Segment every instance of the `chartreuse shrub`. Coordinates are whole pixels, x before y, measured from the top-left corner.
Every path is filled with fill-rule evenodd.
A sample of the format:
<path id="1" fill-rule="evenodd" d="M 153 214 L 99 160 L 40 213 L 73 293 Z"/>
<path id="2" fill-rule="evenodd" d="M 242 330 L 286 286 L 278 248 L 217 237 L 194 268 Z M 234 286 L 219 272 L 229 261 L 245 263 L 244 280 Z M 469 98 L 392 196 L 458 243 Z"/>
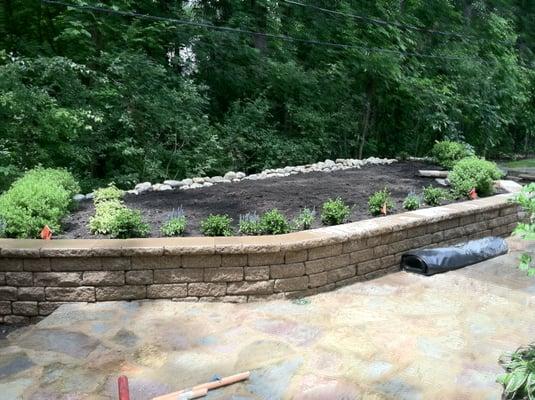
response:
<path id="1" fill-rule="evenodd" d="M 368 208 L 370 213 L 375 216 L 382 214 L 380 213 L 387 214 L 393 209 L 394 205 L 391 195 L 388 189 L 384 187 L 384 189 L 375 193 L 369 198 L 368 203 Z"/>
<path id="2" fill-rule="evenodd" d="M 46 169 L 40 167 L 29 171 L 13 183 L 9 190 L 0 196 L 0 218 L 4 223 L 4 236 L 14 238 L 37 238 L 45 225 L 55 232 L 59 231 L 61 227 L 61 221 L 67 214 L 72 204 L 72 198 L 80 189 L 74 177 L 66 170 L 58 169 Z"/>
<path id="3" fill-rule="evenodd" d="M 281 212 L 276 209 L 272 209 L 261 216 L 259 221 L 261 232 L 264 234 L 272 234 L 270 235 L 278 234 L 282 234 L 290 232 L 290 225 L 287 219 Z"/>
<path id="4" fill-rule="evenodd" d="M 421 202 L 420 197 L 415 194 L 411 193 L 405 199 L 402 204 L 404 209 L 410 211 L 415 210 L 420 208 L 420 204 Z"/>
<path id="5" fill-rule="evenodd" d="M 131 210 L 119 200 L 115 199 L 94 204 L 96 211 L 94 216 L 89 219 L 89 226 L 91 233 L 96 234 L 110 235 L 113 238 L 127 238 L 144 237 L 148 235 L 150 231 L 149 225 L 143 221 L 140 210 Z"/>
<path id="6" fill-rule="evenodd" d="M 311 228 L 314 223 L 316 219 L 316 213 L 315 209 L 304 208 L 299 214 L 292 222 L 292 226 L 294 230 L 307 230 Z"/>
<path id="7" fill-rule="evenodd" d="M 260 218 L 257 213 L 248 213 L 244 215 L 240 215 L 239 220 L 239 233 L 246 235 L 261 235 L 262 231 L 260 223 Z"/>
<path id="8" fill-rule="evenodd" d="M 167 220 L 161 227 L 160 230 L 163 236 L 169 237 L 180 236 L 185 232 L 187 225 L 187 219 L 184 212 L 183 208 L 179 207 L 178 209 L 172 211 Z"/>
<path id="9" fill-rule="evenodd" d="M 206 236 L 228 236 L 232 235 L 232 231 L 231 227 L 232 219 L 227 215 L 215 215 L 211 214 L 201 222 L 200 231 Z"/>
<path id="10" fill-rule="evenodd" d="M 429 185 L 423 189 L 423 198 L 425 203 L 430 206 L 436 206 L 440 205 L 442 201 L 447 199 L 448 195 L 447 191 L 441 188 L 436 187 Z"/>
<path id="11" fill-rule="evenodd" d="M 493 186 L 494 180 L 501 178 L 503 174 L 498 168 L 495 163 L 475 157 L 466 158 L 458 162 L 448 176 L 452 190 L 453 195 L 458 198 L 464 198 L 468 197 L 472 189 L 475 189 L 479 196 L 487 196 L 493 193 Z"/>
<path id="12" fill-rule="evenodd" d="M 521 348 L 512 353 L 503 355 L 500 359 L 499 362 L 506 372 L 497 378 L 497 382 L 503 385 L 504 389 L 502 398 L 506 400 L 530 400 L 535 399 L 535 343 Z"/>
<path id="13" fill-rule="evenodd" d="M 346 221 L 350 215 L 352 209 L 347 205 L 344 202 L 341 198 L 327 200 L 322 206 L 321 217 L 322 223 L 326 225 L 335 225 L 340 224 Z"/>
<path id="14" fill-rule="evenodd" d="M 93 192 L 94 198 L 93 196 L 93 201 L 95 205 L 106 201 L 115 200 L 121 200 L 124 196 L 124 191 L 118 188 L 112 183 L 107 187 L 98 189 Z"/>
<path id="15" fill-rule="evenodd" d="M 469 157 L 476 155 L 475 154 L 471 146 L 465 143 L 456 142 L 452 141 L 440 141 L 436 142 L 432 149 L 432 156 L 439 165 L 448 170 L 452 169 L 456 163 L 462 159 Z"/>

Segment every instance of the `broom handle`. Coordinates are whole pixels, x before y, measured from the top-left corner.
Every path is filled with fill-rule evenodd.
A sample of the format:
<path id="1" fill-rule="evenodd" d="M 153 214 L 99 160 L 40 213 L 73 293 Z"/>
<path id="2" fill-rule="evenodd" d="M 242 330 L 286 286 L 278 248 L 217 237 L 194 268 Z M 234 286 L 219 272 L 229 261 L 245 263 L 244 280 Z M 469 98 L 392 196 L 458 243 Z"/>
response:
<path id="1" fill-rule="evenodd" d="M 180 396 L 185 394 L 189 392 L 194 393 L 202 393 L 204 390 L 204 395 L 206 395 L 207 391 L 232 384 L 241 381 L 248 379 L 250 375 L 249 371 L 230 376 L 214 381 L 195 386 L 190 389 L 186 389 L 153 398 L 152 400 L 174 400 L 181 399 Z M 196 397 L 186 397 L 190 399 L 197 398 L 202 396 Z"/>

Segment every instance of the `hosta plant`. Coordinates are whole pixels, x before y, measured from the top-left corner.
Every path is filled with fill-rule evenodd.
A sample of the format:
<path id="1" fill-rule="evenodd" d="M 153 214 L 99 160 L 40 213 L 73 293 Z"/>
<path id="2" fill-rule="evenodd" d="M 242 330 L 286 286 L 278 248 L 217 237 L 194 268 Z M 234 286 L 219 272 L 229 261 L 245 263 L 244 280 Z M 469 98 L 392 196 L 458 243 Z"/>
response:
<path id="1" fill-rule="evenodd" d="M 523 239 L 528 240 L 535 240 L 535 183 L 531 183 L 531 184 L 524 186 L 520 193 L 516 196 L 515 201 L 527 214 L 527 221 L 518 224 L 513 233 Z M 523 253 L 520 258 L 519 268 L 527 273 L 531 277 L 535 276 L 535 265 L 533 256 L 527 253 Z"/>
<path id="2" fill-rule="evenodd" d="M 535 400 L 535 343 L 521 348 L 510 354 L 506 354 L 501 357 L 499 361 L 500 365 L 504 368 L 506 372 L 497 378 L 497 382 L 503 385 L 504 389 L 502 398 L 506 400 Z"/>

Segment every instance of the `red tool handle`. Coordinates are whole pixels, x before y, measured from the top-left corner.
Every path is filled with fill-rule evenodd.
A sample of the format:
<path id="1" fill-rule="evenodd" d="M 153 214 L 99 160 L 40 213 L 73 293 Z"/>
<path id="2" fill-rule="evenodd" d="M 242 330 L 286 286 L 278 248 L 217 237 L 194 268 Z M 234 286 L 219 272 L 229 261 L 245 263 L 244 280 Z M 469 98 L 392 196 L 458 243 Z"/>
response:
<path id="1" fill-rule="evenodd" d="M 118 379 L 118 390 L 119 400 L 130 400 L 129 392 L 128 379 L 126 376 L 120 376 Z"/>

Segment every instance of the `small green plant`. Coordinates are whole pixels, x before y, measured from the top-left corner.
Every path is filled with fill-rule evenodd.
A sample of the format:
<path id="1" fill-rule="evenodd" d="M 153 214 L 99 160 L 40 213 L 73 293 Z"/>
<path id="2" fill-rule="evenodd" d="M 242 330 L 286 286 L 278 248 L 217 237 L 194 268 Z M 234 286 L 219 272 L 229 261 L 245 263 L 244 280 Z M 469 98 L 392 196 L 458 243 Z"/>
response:
<path id="1" fill-rule="evenodd" d="M 483 159 L 474 157 L 470 158 L 466 158 L 458 162 L 448 176 L 454 196 L 458 198 L 468 198 L 471 191 L 474 188 L 479 196 L 486 196 L 492 194 L 494 190 L 493 185 L 495 180 L 500 178 L 504 175 L 498 168 L 495 163 L 487 161 Z"/>
<path id="2" fill-rule="evenodd" d="M 499 362 L 506 372 L 497 378 L 497 382 L 503 385 L 504 389 L 502 398 L 506 400 L 530 400 L 535 399 L 535 343 L 525 347 L 521 347 L 514 352 L 509 354 L 505 354 L 500 358 Z"/>
<path id="3" fill-rule="evenodd" d="M 535 240 L 535 183 L 531 183 L 531 184 L 524 186 L 521 191 L 516 197 L 514 201 L 521 206 L 523 210 L 527 213 L 527 222 L 523 222 L 518 224 L 513 233 L 514 234 L 525 240 Z M 519 269 L 526 272 L 528 276 L 532 277 L 535 276 L 535 267 L 534 258 L 531 254 L 525 253 L 520 256 Z"/>
<path id="4" fill-rule="evenodd" d="M 391 195 L 387 188 L 384 189 L 375 193 L 369 198 L 368 203 L 368 208 L 370 213 L 375 216 L 382 214 L 387 214 L 393 209 L 394 205 Z"/>
<path id="5" fill-rule="evenodd" d="M 304 208 L 299 214 L 292 222 L 292 226 L 294 230 L 307 230 L 311 228 L 314 223 L 316 219 L 316 213 L 315 209 Z"/>
<path id="6" fill-rule="evenodd" d="M 95 204 L 95 215 L 89 219 L 89 229 L 92 234 L 96 234 L 109 235 L 113 238 L 130 238 L 143 237 L 147 236 L 150 231 L 149 225 L 143 222 L 140 210 L 134 210 L 130 209 L 119 200 L 115 199 L 113 200 L 103 201 Z"/>
<path id="7" fill-rule="evenodd" d="M 0 196 L 0 218 L 5 222 L 4 235 L 11 238 L 37 238 L 44 226 L 48 225 L 51 230 L 57 232 L 61 230 L 61 221 L 68 213 L 73 203 L 72 198 L 80 189 L 73 176 L 67 171 L 60 169 L 45 169 L 39 167 L 27 172 L 20 178 L 13 183 L 9 190 Z"/>
<path id="8" fill-rule="evenodd" d="M 398 156 L 398 160 L 402 161 L 406 161 L 408 160 L 410 156 L 408 152 L 404 151 L 401 151 Z"/>
<path id="9" fill-rule="evenodd" d="M 232 231 L 231 227 L 232 219 L 227 215 L 215 215 L 211 214 L 201 222 L 200 231 L 206 236 L 228 236 L 232 235 Z"/>
<path id="10" fill-rule="evenodd" d="M 161 226 L 160 231 L 162 235 L 168 237 L 181 236 L 185 232 L 187 225 L 187 219 L 184 212 L 182 206 L 177 209 L 173 209 L 166 222 Z"/>
<path id="11" fill-rule="evenodd" d="M 103 202 L 113 200 L 121 200 L 124 195 L 124 191 L 118 188 L 112 183 L 107 187 L 98 189 L 94 191 L 93 203 L 96 205 Z"/>
<path id="12" fill-rule="evenodd" d="M 326 225 L 335 225 L 343 223 L 347 220 L 351 213 L 351 208 L 347 205 L 344 202 L 341 198 L 327 200 L 322 206 L 321 217 L 322 223 Z"/>
<path id="13" fill-rule="evenodd" d="M 435 143 L 431 152 L 432 156 L 439 165 L 448 170 L 452 169 L 456 163 L 462 159 L 469 157 L 476 155 L 475 154 L 472 147 L 465 143 L 450 141 L 440 141 Z"/>
<path id="14" fill-rule="evenodd" d="M 253 212 L 254 213 L 248 213 L 244 215 L 240 215 L 239 220 L 239 233 L 246 235 L 261 235 L 262 231 L 260 223 L 260 218 L 257 214 Z"/>
<path id="15" fill-rule="evenodd" d="M 403 202 L 403 208 L 406 210 L 410 211 L 415 210 L 420 208 L 421 202 L 420 197 L 415 194 L 409 194 L 405 199 Z"/>
<path id="16" fill-rule="evenodd" d="M 290 232 L 290 225 L 287 219 L 281 212 L 276 209 L 272 209 L 261 216 L 259 222 L 261 230 L 263 234 L 269 234 L 273 235 L 278 234 L 282 234 Z"/>
<path id="17" fill-rule="evenodd" d="M 423 189 L 423 198 L 425 203 L 430 206 L 436 206 L 440 205 L 442 201 L 446 200 L 448 197 L 447 193 L 444 189 L 436 187 L 429 185 Z"/>

